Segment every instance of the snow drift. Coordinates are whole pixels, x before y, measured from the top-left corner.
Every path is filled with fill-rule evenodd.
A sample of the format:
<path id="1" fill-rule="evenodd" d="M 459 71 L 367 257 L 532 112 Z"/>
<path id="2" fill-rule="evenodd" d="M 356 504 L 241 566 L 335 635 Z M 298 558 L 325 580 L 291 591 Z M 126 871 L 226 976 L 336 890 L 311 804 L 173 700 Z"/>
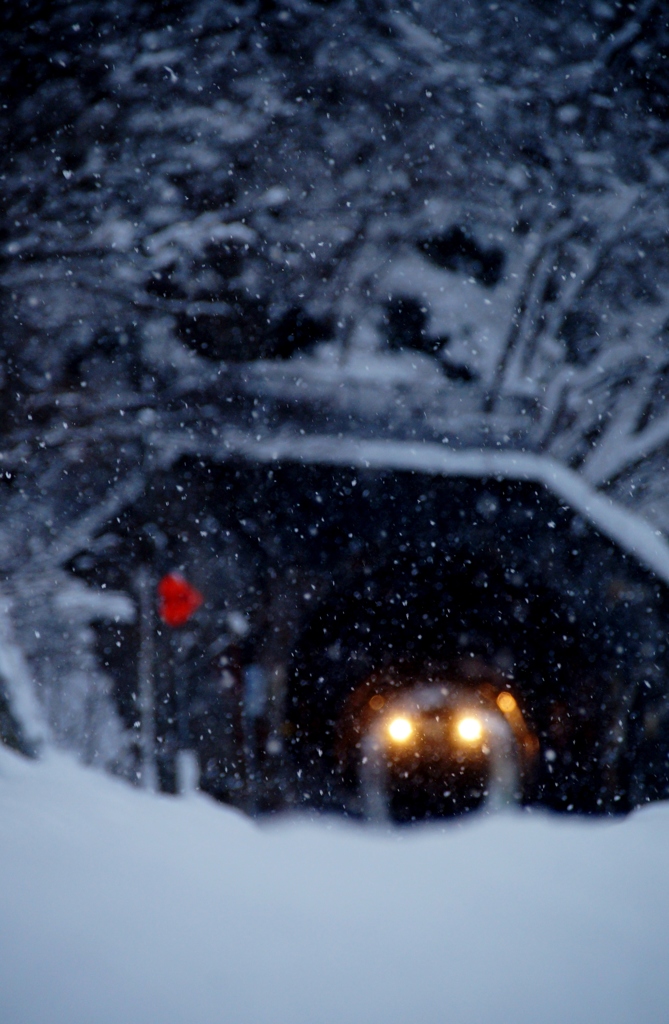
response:
<path id="1" fill-rule="evenodd" d="M 428 827 L 400 836 L 322 820 L 289 819 L 261 827 L 197 794 L 180 801 L 145 794 L 53 754 L 43 763 L 28 762 L 0 749 L 0 1018 L 10 1024 L 139 1024 L 143 1022 L 229 1024 L 404 1024 L 408 1019 L 430 1024 L 512 1024 L 665 1022 L 669 995 L 669 888 L 666 870 L 669 809 L 662 803 L 614 824 L 557 821 L 541 813 L 478 817 L 453 828 Z"/>

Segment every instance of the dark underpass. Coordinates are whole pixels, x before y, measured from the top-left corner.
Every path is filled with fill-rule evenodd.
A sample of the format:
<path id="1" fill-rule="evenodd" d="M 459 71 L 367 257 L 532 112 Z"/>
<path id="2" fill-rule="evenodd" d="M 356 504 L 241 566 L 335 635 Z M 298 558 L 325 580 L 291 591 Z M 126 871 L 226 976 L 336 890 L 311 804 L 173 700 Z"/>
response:
<path id="1" fill-rule="evenodd" d="M 196 751 L 204 790 L 255 813 L 302 805 L 357 816 L 365 815 L 366 736 L 399 700 L 412 700 L 418 710 L 407 714 L 414 744 L 388 754 L 385 780 L 391 814 L 398 821 L 448 816 L 477 807 L 486 797 L 491 755 L 483 740 L 455 750 L 436 728 L 454 729 L 465 705 L 492 722 L 495 714 L 510 735 L 522 761 L 515 785 L 519 802 L 584 813 L 621 813 L 642 802 L 667 795 L 669 738 L 664 627 L 668 601 L 664 585 L 539 484 L 437 477 L 405 472 L 346 470 L 295 464 L 210 463 L 183 460 L 153 488 L 78 571 L 113 586 L 132 589 L 133 579 L 120 576 L 120 547 L 134 562 L 147 564 L 155 581 L 176 568 L 203 593 L 206 602 L 183 630 L 158 629 L 155 668 L 157 760 L 162 788 L 174 789 L 176 752 L 186 747 Z M 115 679 L 118 702 L 129 728 L 137 718 L 136 631 L 99 626 L 100 651 Z"/>

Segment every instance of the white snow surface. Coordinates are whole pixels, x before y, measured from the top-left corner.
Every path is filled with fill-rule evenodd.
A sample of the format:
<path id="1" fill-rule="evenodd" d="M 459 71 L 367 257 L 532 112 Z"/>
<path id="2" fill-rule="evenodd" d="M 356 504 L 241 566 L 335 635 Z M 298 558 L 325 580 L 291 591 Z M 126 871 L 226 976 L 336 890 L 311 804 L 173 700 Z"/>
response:
<path id="1" fill-rule="evenodd" d="M 585 821 L 518 812 L 388 833 L 337 820 L 296 818 L 259 825 L 197 793 L 181 799 L 144 793 L 53 753 L 35 763 L 0 749 L 0 1020 L 5 1024 L 405 1024 L 565 1024 L 666 1024 L 669 1001 L 669 805 L 654 805 L 622 821 Z"/>

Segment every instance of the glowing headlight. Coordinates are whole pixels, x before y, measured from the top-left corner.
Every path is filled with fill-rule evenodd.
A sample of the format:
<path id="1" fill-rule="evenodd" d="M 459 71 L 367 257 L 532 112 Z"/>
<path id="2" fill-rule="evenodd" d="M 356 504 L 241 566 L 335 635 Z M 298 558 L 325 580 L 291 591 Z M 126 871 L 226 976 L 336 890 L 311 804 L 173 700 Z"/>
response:
<path id="1" fill-rule="evenodd" d="M 410 720 L 405 717 L 396 717 L 389 722 L 388 729 L 388 734 L 395 742 L 405 742 L 413 734 L 413 726 Z"/>
<path id="2" fill-rule="evenodd" d="M 460 738 L 468 742 L 475 742 L 481 739 L 483 732 L 483 727 L 481 722 L 478 718 L 471 716 L 466 716 L 459 720 L 457 727 L 457 731 Z"/>

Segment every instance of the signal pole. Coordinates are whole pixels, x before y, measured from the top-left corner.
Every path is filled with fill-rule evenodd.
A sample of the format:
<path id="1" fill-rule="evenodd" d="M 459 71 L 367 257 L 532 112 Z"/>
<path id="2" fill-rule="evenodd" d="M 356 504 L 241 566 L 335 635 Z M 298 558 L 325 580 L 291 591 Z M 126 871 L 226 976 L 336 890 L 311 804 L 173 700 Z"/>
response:
<path id="1" fill-rule="evenodd" d="M 153 598 L 151 575 L 147 565 L 141 564 L 137 571 L 135 579 L 139 609 L 138 696 L 140 720 L 141 785 L 151 791 L 157 791 L 157 775 L 155 759 L 154 677 L 155 648 Z"/>

